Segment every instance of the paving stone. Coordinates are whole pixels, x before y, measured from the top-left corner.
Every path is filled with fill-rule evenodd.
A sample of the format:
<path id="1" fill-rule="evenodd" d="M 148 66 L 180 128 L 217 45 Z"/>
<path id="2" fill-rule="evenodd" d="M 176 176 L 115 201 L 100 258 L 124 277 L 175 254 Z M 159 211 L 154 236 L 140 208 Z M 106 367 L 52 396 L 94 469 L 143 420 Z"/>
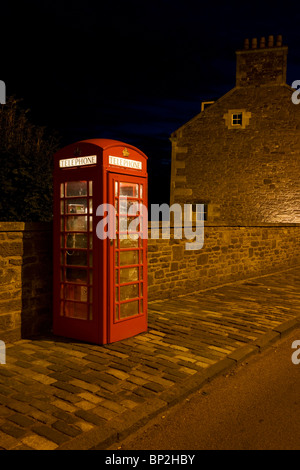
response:
<path id="1" fill-rule="evenodd" d="M 69 403 L 66 402 L 62 400 L 56 400 L 52 402 L 52 404 L 53 406 L 67 412 L 74 412 L 78 409 L 77 408 Z"/>
<path id="2" fill-rule="evenodd" d="M 111 368 L 108 368 L 106 371 L 106 373 L 115 377 L 120 380 L 125 380 L 130 377 L 129 376 L 128 374 L 120 370 Z"/>
<path id="3" fill-rule="evenodd" d="M 53 397 L 55 397 L 61 399 L 70 403 L 76 404 L 80 399 L 77 394 L 70 393 L 60 389 L 55 389 L 55 390 L 53 393 Z"/>
<path id="4" fill-rule="evenodd" d="M 51 441 L 35 434 L 31 434 L 31 435 L 25 437 L 21 439 L 21 442 L 25 445 L 32 449 L 37 450 L 53 450 L 57 449 L 58 445 Z"/>
<path id="5" fill-rule="evenodd" d="M 164 390 L 164 387 L 160 384 L 152 382 L 148 382 L 143 385 L 144 389 L 145 388 L 158 393 Z"/>
<path id="6" fill-rule="evenodd" d="M 82 389 L 78 387 L 71 384 L 70 384 L 63 382 L 58 381 L 54 383 L 53 386 L 60 389 L 74 394 L 79 393 L 83 390 Z"/>
<path id="7" fill-rule="evenodd" d="M 79 394 L 79 397 L 90 402 L 94 404 L 97 404 L 104 400 L 100 397 L 96 395 L 89 392 L 83 392 Z"/>
<path id="8" fill-rule="evenodd" d="M 83 391 L 81 389 L 87 390 L 91 392 L 96 392 L 101 388 L 97 385 L 93 384 L 84 382 L 83 380 L 74 379 L 70 381 L 70 384 L 75 386 L 79 388 L 80 392 L 79 393 Z"/>
<path id="9" fill-rule="evenodd" d="M 100 418 L 100 416 L 98 416 L 88 411 L 82 410 L 77 410 L 75 413 L 76 416 L 84 420 L 96 425 L 100 425 L 104 422 L 103 418 Z"/>
<path id="10" fill-rule="evenodd" d="M 100 405 L 100 406 L 108 409 L 115 412 L 116 413 L 121 413 L 125 411 L 126 409 L 121 405 L 113 401 L 109 400 L 103 400 Z"/>
<path id="11" fill-rule="evenodd" d="M 52 423 L 58 420 L 66 422 L 68 424 L 75 424 L 77 421 L 78 423 L 78 418 L 72 414 L 68 412 L 66 412 L 62 410 L 57 410 L 57 411 L 53 413 L 52 422 Z M 57 419 L 54 419 L 55 418 Z"/>
<path id="12" fill-rule="evenodd" d="M 58 420 L 52 424 L 52 427 L 58 431 L 71 437 L 76 437 L 77 435 L 81 434 L 81 430 L 77 429 L 73 426 L 64 422 L 65 421 Z"/>
<path id="13" fill-rule="evenodd" d="M 29 427 L 34 424 L 34 420 L 28 417 L 18 413 L 16 413 L 8 417 L 8 420 L 20 426 L 25 428 Z"/>
<path id="14" fill-rule="evenodd" d="M 69 439 L 69 437 L 62 433 L 52 428 L 45 425 L 36 425 L 31 428 L 32 431 L 38 435 L 43 437 L 50 441 L 54 442 L 55 444 L 59 445 L 65 442 Z"/>
<path id="15" fill-rule="evenodd" d="M 119 415 L 117 413 L 113 411 L 108 409 L 101 406 L 97 406 L 97 407 L 93 409 L 93 413 L 94 413 L 101 418 L 102 418 L 107 421 L 108 421 L 114 418 Z"/>
<path id="16" fill-rule="evenodd" d="M 26 430 L 22 429 L 19 427 L 7 421 L 7 422 L 4 423 L 0 425 L 0 430 L 4 433 L 9 435 L 17 439 L 19 439 L 25 435 L 26 434 Z"/>
<path id="17" fill-rule="evenodd" d="M 0 430 L 0 445 L 1 449 L 8 450 L 14 449 L 18 444 L 19 442 L 19 440 L 5 433 Z"/>

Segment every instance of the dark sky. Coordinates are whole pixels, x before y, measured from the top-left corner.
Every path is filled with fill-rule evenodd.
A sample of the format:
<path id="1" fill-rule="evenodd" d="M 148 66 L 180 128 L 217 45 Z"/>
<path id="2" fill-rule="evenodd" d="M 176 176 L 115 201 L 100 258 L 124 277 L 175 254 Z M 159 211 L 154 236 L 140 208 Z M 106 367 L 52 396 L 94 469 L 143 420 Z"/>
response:
<path id="1" fill-rule="evenodd" d="M 300 78 L 300 54 L 299 45 L 300 15 L 297 2 L 241 1 L 212 1 L 144 0 L 91 1 L 42 0 L 36 1 L 1 2 L 1 69 L 0 79 L 5 81 L 8 95 L 13 94 L 24 100 L 24 106 L 30 108 L 32 121 L 58 130 L 62 137 L 62 146 L 78 140 L 101 137 L 117 139 L 135 145 L 149 156 L 149 173 L 152 202 L 168 202 L 171 149 L 169 137 L 172 132 L 201 111 L 201 101 L 220 97 L 235 85 L 235 51 L 243 46 L 243 38 L 248 38 L 282 34 L 284 44 L 289 46 L 287 84 Z M 159 196 L 155 196 L 157 182 L 160 188 Z"/>

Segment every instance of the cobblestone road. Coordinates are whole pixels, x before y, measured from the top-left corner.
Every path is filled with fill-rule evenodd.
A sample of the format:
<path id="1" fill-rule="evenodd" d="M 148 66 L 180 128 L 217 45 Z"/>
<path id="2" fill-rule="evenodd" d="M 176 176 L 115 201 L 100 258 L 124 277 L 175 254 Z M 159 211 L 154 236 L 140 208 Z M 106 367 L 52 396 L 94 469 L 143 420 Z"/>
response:
<path id="1" fill-rule="evenodd" d="M 27 449 L 44 450 L 105 448 L 114 440 L 135 429 L 156 414 L 194 390 L 216 374 L 232 366 L 240 359 L 279 338 L 281 333 L 296 325 L 300 314 L 300 268 L 295 268 L 283 272 L 208 290 L 175 299 L 149 303 L 149 329 L 147 333 L 114 344 L 103 346 L 92 345 L 50 336 L 33 340 L 22 340 L 7 346 L 7 363 L 0 365 L 0 449 Z"/>

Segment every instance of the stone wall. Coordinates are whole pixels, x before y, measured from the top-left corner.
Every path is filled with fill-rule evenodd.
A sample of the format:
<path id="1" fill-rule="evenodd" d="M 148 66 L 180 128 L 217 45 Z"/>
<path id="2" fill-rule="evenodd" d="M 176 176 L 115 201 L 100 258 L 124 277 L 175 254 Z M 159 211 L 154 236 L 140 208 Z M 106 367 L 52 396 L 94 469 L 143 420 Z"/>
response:
<path id="1" fill-rule="evenodd" d="M 148 278 L 149 284 L 148 293 L 150 301 L 173 297 L 230 282 L 278 271 L 300 263 L 300 248 L 299 225 L 287 225 L 235 227 L 206 225 L 204 232 L 205 237 L 203 249 L 197 251 L 185 250 L 186 240 L 173 239 L 171 229 L 171 239 L 148 239 Z M 52 326 L 52 224 L 0 223 L 0 340 L 8 342 L 50 331 Z"/>
<path id="2" fill-rule="evenodd" d="M 172 158 L 171 203 L 207 203 L 209 212 L 208 222 L 232 225 L 258 225 L 262 223 L 300 223 L 300 195 L 299 172 L 300 150 L 300 105 L 293 104 L 291 100 L 291 91 L 287 86 L 267 87 L 235 88 L 172 135 Z M 249 122 L 244 128 L 228 128 L 227 123 L 232 109 L 239 109 L 248 116 Z"/>
<path id="3" fill-rule="evenodd" d="M 168 239 L 148 240 L 148 279 L 149 285 L 148 292 L 149 300 L 168 298 L 235 281 L 266 274 L 299 264 L 300 260 L 300 248 L 299 225 L 287 225 L 235 227 L 221 226 L 205 226 L 204 233 L 204 247 L 199 251 L 185 250 L 186 240 Z"/>
<path id="4" fill-rule="evenodd" d="M 0 227 L 0 339 L 8 342 L 40 333 L 44 331 L 49 331 L 52 320 L 52 237 L 50 224 L 17 223 L 1 222 Z"/>

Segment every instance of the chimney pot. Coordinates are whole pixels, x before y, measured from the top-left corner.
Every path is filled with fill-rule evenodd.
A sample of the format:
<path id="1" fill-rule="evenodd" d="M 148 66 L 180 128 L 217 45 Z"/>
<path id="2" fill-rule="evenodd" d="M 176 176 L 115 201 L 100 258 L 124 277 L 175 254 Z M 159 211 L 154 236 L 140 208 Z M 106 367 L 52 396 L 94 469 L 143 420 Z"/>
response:
<path id="1" fill-rule="evenodd" d="M 244 48 L 245 50 L 249 49 L 249 39 L 245 39 L 244 42 Z"/>
<path id="2" fill-rule="evenodd" d="M 278 35 L 277 37 L 276 46 L 281 47 L 282 45 L 282 35 Z"/>
<path id="3" fill-rule="evenodd" d="M 256 49 L 257 47 L 257 38 L 253 38 L 252 41 L 252 49 Z"/>
<path id="4" fill-rule="evenodd" d="M 272 35 L 271 34 L 268 38 L 268 47 L 273 47 L 274 45 L 274 36 Z"/>
<path id="5" fill-rule="evenodd" d="M 261 37 L 260 42 L 260 48 L 265 48 L 266 44 L 266 42 L 265 37 Z"/>

